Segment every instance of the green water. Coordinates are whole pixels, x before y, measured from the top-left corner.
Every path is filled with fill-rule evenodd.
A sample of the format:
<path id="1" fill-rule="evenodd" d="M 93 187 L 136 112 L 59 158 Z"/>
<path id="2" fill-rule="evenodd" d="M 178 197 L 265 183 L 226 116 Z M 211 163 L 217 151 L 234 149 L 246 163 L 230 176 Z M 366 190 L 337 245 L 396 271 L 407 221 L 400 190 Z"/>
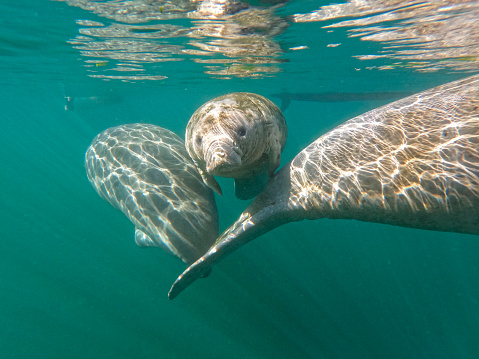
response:
<path id="1" fill-rule="evenodd" d="M 290 92 L 353 91 L 418 91 L 468 75 L 459 71 L 444 70 L 433 73 L 418 73 L 406 67 L 385 71 L 368 70 L 352 54 L 374 52 L 380 45 L 346 37 L 345 31 L 337 30 L 329 41 L 319 23 L 293 24 L 277 38 L 283 48 L 308 44 L 309 51 L 290 51 L 276 76 L 260 78 L 238 77 L 223 79 L 205 74 L 202 65 L 187 60 L 156 64 L 153 70 L 169 78 L 157 81 L 106 81 L 89 76 L 84 57 L 67 42 L 79 34 L 77 20 L 106 21 L 91 12 L 59 2 L 22 0 L 9 5 L 0 4 L 1 128 L 0 218 L 2 226 L 0 245 L 0 358 L 475 358 L 479 358 L 479 241 L 476 236 L 424 231 L 351 221 L 325 220 L 299 222 L 281 227 L 248 244 L 216 266 L 210 277 L 198 281 L 172 302 L 167 299 L 168 288 L 185 267 L 182 262 L 156 248 L 141 249 L 135 245 L 133 224 L 99 197 L 88 182 L 83 165 L 84 152 L 96 134 L 109 127 L 132 122 L 154 123 L 183 135 L 187 120 L 198 106 L 217 95 L 234 91 L 251 91 L 268 97 L 284 89 Z M 293 101 L 285 112 L 289 128 L 288 144 L 282 156 L 285 162 L 325 131 L 352 117 L 388 101 L 326 103 Z M 232 181 L 222 180 L 224 197 L 217 197 L 222 231 L 235 219 L 247 204 L 234 198 Z M 74 110 L 65 111 L 65 95 L 77 98 Z M 324 44 L 341 41 L 342 45 L 336 52 L 326 52 Z M 298 11 L 303 7 L 296 1 L 280 11 L 286 13 Z M 305 12 L 320 7 L 305 1 Z M 104 104 L 93 101 L 91 97 L 105 98 Z"/>

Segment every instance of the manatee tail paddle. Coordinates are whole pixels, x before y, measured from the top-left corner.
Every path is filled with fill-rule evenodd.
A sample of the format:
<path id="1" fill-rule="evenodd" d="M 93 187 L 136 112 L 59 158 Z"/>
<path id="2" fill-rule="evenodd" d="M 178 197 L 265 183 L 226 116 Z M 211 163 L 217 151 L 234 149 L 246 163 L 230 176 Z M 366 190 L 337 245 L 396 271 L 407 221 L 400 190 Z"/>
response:
<path id="1" fill-rule="evenodd" d="M 212 266 L 221 259 L 225 257 L 239 247 L 262 234 L 253 232 L 258 232 L 258 227 L 252 226 L 248 231 L 249 225 L 255 216 L 247 214 L 243 214 L 240 219 L 231 226 L 219 237 L 214 245 L 200 258 L 186 269 L 173 284 L 168 294 L 169 299 L 173 299 L 197 279 L 204 276 L 210 271 Z M 259 220 L 255 219 L 255 223 Z"/>
<path id="2" fill-rule="evenodd" d="M 205 277 L 211 270 L 212 266 L 231 253 L 248 242 L 277 227 L 290 221 L 281 215 L 283 212 L 280 206 L 274 205 L 262 207 L 263 201 L 258 202 L 258 197 L 242 214 L 238 220 L 233 224 L 217 239 L 215 244 L 200 258 L 186 269 L 177 279 L 172 286 L 168 294 L 169 299 L 173 299 L 197 279 L 201 277 Z M 259 207 L 258 211 L 254 210 Z"/>

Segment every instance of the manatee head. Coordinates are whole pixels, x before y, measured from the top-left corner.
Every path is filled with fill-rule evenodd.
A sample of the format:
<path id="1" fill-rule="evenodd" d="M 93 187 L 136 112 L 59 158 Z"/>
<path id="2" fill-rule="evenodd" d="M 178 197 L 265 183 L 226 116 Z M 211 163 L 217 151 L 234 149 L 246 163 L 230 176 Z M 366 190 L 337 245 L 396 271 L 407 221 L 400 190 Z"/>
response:
<path id="1" fill-rule="evenodd" d="M 255 139 L 261 137 L 263 130 L 251 117 L 253 116 L 246 117 L 245 113 L 235 108 L 222 107 L 217 110 L 211 111 L 201 119 L 199 119 L 198 125 L 193 137 L 195 153 L 204 164 L 206 171 L 210 174 L 225 177 L 234 177 L 238 175 L 242 165 L 247 158 L 254 158 L 260 144 Z"/>
<path id="2" fill-rule="evenodd" d="M 258 110 L 254 102 L 249 98 L 254 94 L 234 93 L 216 98 L 201 106 L 193 115 L 187 127 L 186 136 L 187 148 L 190 155 L 208 174 L 213 175 L 236 178 L 245 175 L 243 170 L 251 170 L 248 165 L 256 161 L 263 155 L 265 146 L 264 137 L 264 113 Z"/>

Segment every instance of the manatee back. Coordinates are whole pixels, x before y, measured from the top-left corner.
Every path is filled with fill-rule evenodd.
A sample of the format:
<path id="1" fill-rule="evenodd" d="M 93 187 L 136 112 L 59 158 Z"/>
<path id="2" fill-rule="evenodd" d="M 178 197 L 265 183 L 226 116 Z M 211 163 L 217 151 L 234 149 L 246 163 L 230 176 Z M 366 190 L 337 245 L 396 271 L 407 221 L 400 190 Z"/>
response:
<path id="1" fill-rule="evenodd" d="M 472 233 L 479 233 L 479 75 L 447 84 L 392 103 L 352 119 L 322 136 L 295 157 L 291 164 L 291 188 L 290 201 L 292 207 L 306 209 L 311 217 L 350 218 L 427 229 Z"/>
<path id="2" fill-rule="evenodd" d="M 139 245 L 163 247 L 187 263 L 191 263 L 203 254 L 214 242 L 218 234 L 218 217 L 213 193 L 203 182 L 187 153 L 183 141 L 171 131 L 150 124 L 129 124 L 108 129 L 97 136 L 86 152 L 85 163 L 88 178 L 99 195 L 125 214 L 137 228 L 136 240 Z"/>

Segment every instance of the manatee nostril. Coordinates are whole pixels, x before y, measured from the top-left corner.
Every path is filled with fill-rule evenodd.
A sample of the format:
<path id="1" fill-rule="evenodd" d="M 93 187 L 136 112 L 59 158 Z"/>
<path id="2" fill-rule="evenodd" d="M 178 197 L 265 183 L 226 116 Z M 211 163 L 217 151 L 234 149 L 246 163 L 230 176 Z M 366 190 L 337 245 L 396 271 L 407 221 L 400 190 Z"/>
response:
<path id="1" fill-rule="evenodd" d="M 202 141 L 202 137 L 201 136 L 197 136 L 196 139 L 196 143 L 198 146 L 201 145 Z"/>

